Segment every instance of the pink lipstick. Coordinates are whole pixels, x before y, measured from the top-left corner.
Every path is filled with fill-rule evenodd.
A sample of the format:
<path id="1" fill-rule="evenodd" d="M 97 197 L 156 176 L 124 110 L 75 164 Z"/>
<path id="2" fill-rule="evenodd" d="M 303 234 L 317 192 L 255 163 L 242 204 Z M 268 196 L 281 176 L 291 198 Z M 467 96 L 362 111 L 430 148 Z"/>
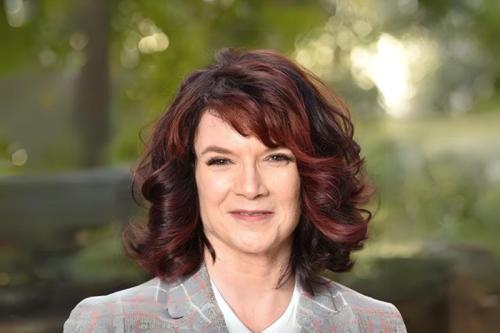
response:
<path id="1" fill-rule="evenodd" d="M 263 221 L 269 219 L 273 214 L 273 212 L 264 210 L 235 210 L 230 212 L 232 216 L 236 218 L 237 219 L 250 222 L 259 221 Z"/>

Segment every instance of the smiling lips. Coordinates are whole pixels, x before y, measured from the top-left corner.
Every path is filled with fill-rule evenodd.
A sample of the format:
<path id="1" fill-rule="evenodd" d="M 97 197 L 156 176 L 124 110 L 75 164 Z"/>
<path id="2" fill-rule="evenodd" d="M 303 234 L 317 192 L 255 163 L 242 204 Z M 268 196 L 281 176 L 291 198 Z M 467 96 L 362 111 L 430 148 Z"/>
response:
<path id="1" fill-rule="evenodd" d="M 260 221 L 265 220 L 269 218 L 273 215 L 273 212 L 269 211 L 261 210 L 236 210 L 234 211 L 230 211 L 231 215 L 238 219 L 246 221 Z"/>

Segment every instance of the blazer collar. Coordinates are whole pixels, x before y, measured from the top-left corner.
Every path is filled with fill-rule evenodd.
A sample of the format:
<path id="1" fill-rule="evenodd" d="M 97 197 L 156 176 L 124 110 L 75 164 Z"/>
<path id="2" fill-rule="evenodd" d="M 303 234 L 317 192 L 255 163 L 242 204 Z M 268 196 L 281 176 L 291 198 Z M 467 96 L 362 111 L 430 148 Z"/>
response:
<path id="1" fill-rule="evenodd" d="M 339 288 L 336 284 L 330 281 L 326 286 L 316 289 L 313 296 L 306 291 L 299 285 L 300 294 L 299 305 L 297 311 L 297 322 L 300 327 L 302 332 L 328 332 L 347 331 L 353 333 L 359 333 L 357 322 L 351 307 L 350 307 Z"/>
<path id="2" fill-rule="evenodd" d="M 210 284 L 210 279 L 205 265 L 203 262 L 200 269 L 188 278 L 167 287 L 167 311 L 172 319 L 177 319 L 181 321 L 180 326 L 185 327 L 197 332 L 226 332 L 228 331 L 221 311 L 218 306 Z"/>
<path id="3" fill-rule="evenodd" d="M 182 325 L 195 331 L 212 332 L 228 332 L 221 310 L 217 304 L 211 285 L 206 266 L 203 262 L 200 269 L 191 276 L 170 286 L 163 286 L 167 291 L 166 303 L 167 311 L 171 318 L 180 320 Z M 350 332 L 358 332 L 354 314 L 336 284 L 331 283 L 326 286 L 315 291 L 314 296 L 308 293 L 299 285 L 300 298 L 297 313 L 297 321 L 303 332 L 322 331 L 335 331 L 347 328 L 351 328 Z"/>

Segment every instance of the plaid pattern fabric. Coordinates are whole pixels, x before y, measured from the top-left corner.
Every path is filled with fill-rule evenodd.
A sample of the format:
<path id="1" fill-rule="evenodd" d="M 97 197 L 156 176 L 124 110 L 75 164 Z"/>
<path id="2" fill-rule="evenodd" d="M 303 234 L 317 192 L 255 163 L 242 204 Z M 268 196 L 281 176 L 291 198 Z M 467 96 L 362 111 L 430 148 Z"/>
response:
<path id="1" fill-rule="evenodd" d="M 202 265 L 198 271 L 187 279 L 170 284 L 166 283 L 159 278 L 155 278 L 140 285 L 105 296 L 91 297 L 83 300 L 74 308 L 64 326 L 64 333 L 117 332 L 135 333 L 184 332 L 228 332 L 221 312 L 217 305 L 211 286 L 206 266 Z M 400 314 L 394 305 L 365 296 L 330 280 L 327 288 L 317 291 L 313 297 L 299 286 L 300 298 L 297 313 L 297 321 L 303 332 L 367 332 L 371 333 L 388 332 L 404 333 L 406 329 Z"/>

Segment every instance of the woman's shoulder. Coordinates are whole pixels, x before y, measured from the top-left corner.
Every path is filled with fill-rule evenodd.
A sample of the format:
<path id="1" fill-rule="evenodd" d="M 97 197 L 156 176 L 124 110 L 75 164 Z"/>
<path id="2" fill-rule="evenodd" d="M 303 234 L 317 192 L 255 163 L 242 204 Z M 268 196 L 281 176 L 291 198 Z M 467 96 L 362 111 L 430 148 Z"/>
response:
<path id="1" fill-rule="evenodd" d="M 373 309 L 373 311 L 394 312 L 400 313 L 395 306 L 391 303 L 379 300 L 369 296 L 365 295 L 346 286 L 340 283 L 333 281 L 329 281 L 328 285 L 330 290 L 332 294 L 341 293 L 343 297 L 353 310 L 366 310 Z"/>
<path id="2" fill-rule="evenodd" d="M 365 295 L 346 286 L 340 283 L 329 280 L 328 285 L 329 290 L 333 297 L 340 298 L 341 301 L 351 309 L 359 325 L 361 330 L 376 326 L 380 326 L 381 331 L 385 327 L 390 329 L 391 332 L 406 332 L 406 330 L 401 314 L 394 304 L 376 299 L 372 297 Z"/>
<path id="3" fill-rule="evenodd" d="M 139 285 L 102 296 L 95 296 L 84 299 L 78 303 L 72 311 L 64 326 L 64 332 L 109 331 L 120 331 L 123 327 L 125 317 L 138 316 L 145 311 L 150 315 L 161 314 L 161 303 L 165 296 L 165 292 L 164 283 L 157 277 Z"/>

